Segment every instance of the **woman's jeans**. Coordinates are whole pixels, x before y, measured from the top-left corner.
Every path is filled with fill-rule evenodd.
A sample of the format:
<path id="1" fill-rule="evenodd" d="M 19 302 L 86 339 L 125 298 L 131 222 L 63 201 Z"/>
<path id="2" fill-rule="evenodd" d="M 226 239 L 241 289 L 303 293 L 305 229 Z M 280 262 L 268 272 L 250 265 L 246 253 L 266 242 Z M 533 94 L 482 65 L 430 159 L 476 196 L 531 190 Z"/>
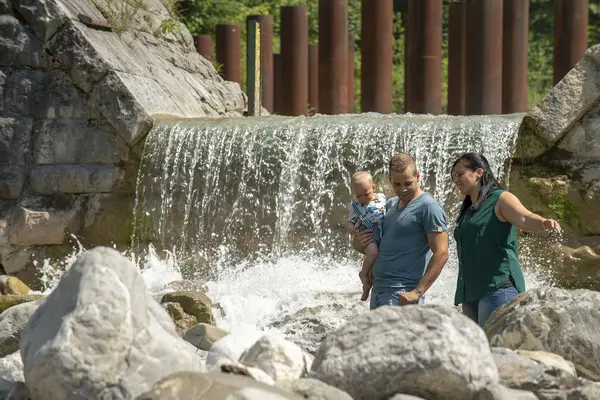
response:
<path id="1" fill-rule="evenodd" d="M 486 321 L 495 310 L 515 298 L 518 294 L 517 290 L 513 287 L 509 287 L 505 288 L 499 288 L 488 294 L 480 300 L 461 304 L 464 316 L 465 315 L 483 327 Z"/>

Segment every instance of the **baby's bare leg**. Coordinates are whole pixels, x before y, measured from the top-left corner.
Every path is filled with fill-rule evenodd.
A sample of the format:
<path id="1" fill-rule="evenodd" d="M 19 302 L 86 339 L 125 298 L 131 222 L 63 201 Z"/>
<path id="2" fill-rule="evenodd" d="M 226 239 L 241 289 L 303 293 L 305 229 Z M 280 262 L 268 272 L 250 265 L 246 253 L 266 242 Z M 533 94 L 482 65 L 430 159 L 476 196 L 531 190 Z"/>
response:
<path id="1" fill-rule="evenodd" d="M 366 301 L 369 295 L 369 292 L 372 286 L 372 267 L 378 255 L 378 246 L 374 243 L 370 243 L 365 249 L 365 253 L 366 257 L 363 261 L 361 272 L 359 274 L 363 287 L 363 292 L 361 297 L 361 301 Z"/>

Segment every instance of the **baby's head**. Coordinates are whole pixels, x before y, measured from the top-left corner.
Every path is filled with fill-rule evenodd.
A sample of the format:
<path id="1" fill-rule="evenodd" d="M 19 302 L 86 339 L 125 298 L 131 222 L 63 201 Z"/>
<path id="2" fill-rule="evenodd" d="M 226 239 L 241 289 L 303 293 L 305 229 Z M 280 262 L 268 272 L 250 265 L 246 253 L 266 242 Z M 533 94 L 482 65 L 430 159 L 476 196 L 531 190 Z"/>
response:
<path id="1" fill-rule="evenodd" d="M 357 201 L 362 204 L 366 204 L 375 199 L 375 193 L 376 187 L 372 177 L 370 173 L 365 171 L 360 171 L 353 174 L 351 181 L 351 185 L 352 191 Z"/>

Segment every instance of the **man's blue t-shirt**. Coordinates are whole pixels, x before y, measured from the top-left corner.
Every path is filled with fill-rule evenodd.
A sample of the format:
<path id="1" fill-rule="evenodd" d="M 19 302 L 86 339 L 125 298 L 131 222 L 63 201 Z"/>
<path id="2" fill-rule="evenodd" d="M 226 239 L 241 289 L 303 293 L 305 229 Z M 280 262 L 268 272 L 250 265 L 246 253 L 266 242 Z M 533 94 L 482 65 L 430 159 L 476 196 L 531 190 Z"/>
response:
<path id="1" fill-rule="evenodd" d="M 413 290 L 423 275 L 432 254 L 428 244 L 427 233 L 447 231 L 446 216 L 441 206 L 428 194 L 424 193 L 404 207 L 398 208 L 398 196 L 389 200 L 383 224 L 383 237 L 380 243 L 378 256 L 373 267 L 373 292 L 392 292 L 402 289 Z"/>

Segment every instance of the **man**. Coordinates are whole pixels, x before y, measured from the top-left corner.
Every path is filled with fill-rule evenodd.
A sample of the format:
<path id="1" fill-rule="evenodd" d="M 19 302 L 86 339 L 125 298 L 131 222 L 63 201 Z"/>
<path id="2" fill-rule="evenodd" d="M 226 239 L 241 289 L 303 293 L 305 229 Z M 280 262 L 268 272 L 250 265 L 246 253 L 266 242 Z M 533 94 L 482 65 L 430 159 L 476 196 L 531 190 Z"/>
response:
<path id="1" fill-rule="evenodd" d="M 373 266 L 373 286 L 371 292 L 370 308 L 374 309 L 383 305 L 401 305 L 424 302 L 423 296 L 440 274 L 448 258 L 448 237 L 445 213 L 440 205 L 428 194 L 421 189 L 419 184 L 420 174 L 417 169 L 415 161 L 409 154 L 399 154 L 392 157 L 389 163 L 388 178 L 394 192 L 398 196 L 389 200 L 383 224 L 383 235 L 379 248 L 379 254 Z M 353 247 L 360 252 L 370 243 L 372 235 L 368 229 L 354 236 Z"/>

